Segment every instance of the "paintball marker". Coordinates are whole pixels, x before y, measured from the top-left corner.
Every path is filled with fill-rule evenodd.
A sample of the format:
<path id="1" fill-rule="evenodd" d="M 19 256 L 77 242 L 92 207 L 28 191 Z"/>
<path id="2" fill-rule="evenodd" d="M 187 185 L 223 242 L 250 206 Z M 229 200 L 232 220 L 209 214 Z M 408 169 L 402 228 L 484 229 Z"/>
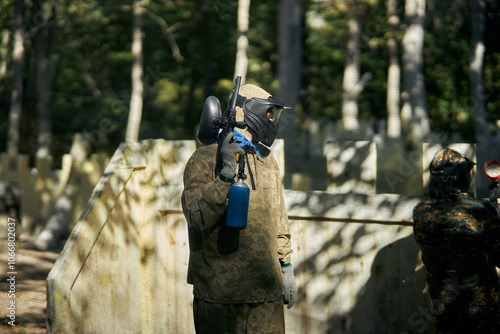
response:
<path id="1" fill-rule="evenodd" d="M 497 201 L 498 196 L 497 192 L 498 184 L 498 180 L 500 180 L 500 163 L 494 159 L 490 159 L 485 162 L 483 166 L 485 175 L 493 183 L 488 187 L 489 191 L 489 199 L 491 204 L 498 210 L 498 199 Z"/>
<path id="2" fill-rule="evenodd" d="M 484 171 L 487 178 L 492 182 L 497 182 L 500 178 L 500 163 L 494 159 L 488 159 L 484 164 Z"/>
<path id="3" fill-rule="evenodd" d="M 222 163 L 220 160 L 220 145 L 227 135 L 233 133 L 234 127 L 242 128 L 246 127 L 245 123 L 236 121 L 236 103 L 239 90 L 241 83 L 241 76 L 236 76 L 234 84 L 227 108 L 223 116 L 221 113 L 221 107 L 218 99 L 214 96 L 209 96 L 206 100 L 203 109 L 197 136 L 200 143 L 207 145 L 213 143 L 217 140 L 219 144 L 218 154 L 217 155 L 216 174 L 218 174 L 222 168 Z M 243 165 L 242 157 L 238 157 L 239 168 L 238 172 L 238 176 L 244 178 Z"/>
<path id="4" fill-rule="evenodd" d="M 216 174 L 218 174 L 222 168 L 222 163 L 220 160 L 220 156 L 219 152 L 220 150 L 221 144 L 228 134 L 233 136 L 234 127 L 243 128 L 246 126 L 245 123 L 236 121 L 236 103 L 241 82 L 241 76 L 236 76 L 234 84 L 231 95 L 229 99 L 228 106 L 227 110 L 225 112 L 223 117 L 218 117 L 213 120 L 213 124 L 218 128 L 222 129 L 218 137 L 219 147 L 218 149 L 216 169 Z M 242 178 L 243 179 L 247 177 L 244 173 L 244 157 L 241 155 L 236 157 L 239 166 L 238 171 L 238 179 Z"/>
<path id="5" fill-rule="evenodd" d="M 205 145 L 212 144 L 218 138 L 224 139 L 227 134 L 232 132 L 235 126 L 239 128 L 244 128 L 245 124 L 241 122 L 236 122 L 236 112 L 235 108 L 240 85 L 241 85 L 241 76 L 236 76 L 233 88 L 229 101 L 228 106 L 223 117 L 221 111 L 221 106 L 219 100 L 214 96 L 209 96 L 205 101 L 205 102 L 201 117 L 197 135 L 199 142 Z M 219 134 L 222 128 L 222 132 Z"/>
<path id="6" fill-rule="evenodd" d="M 247 125 L 243 122 L 236 122 L 236 104 L 239 90 L 241 83 L 241 76 L 236 76 L 231 95 L 229 99 L 228 107 L 222 117 L 219 100 L 215 96 L 210 96 L 206 99 L 202 114 L 198 131 L 198 139 L 201 143 L 206 145 L 214 143 L 217 139 L 218 144 L 215 173 L 218 176 L 223 166 L 220 151 L 223 142 L 227 135 L 233 136 L 234 127 L 243 128 Z M 240 154 L 235 157 L 238 163 L 238 180 L 229 188 L 226 227 L 239 230 L 246 228 L 247 222 L 249 198 L 250 189 L 243 181 L 246 177 L 244 170 L 244 155 Z"/>

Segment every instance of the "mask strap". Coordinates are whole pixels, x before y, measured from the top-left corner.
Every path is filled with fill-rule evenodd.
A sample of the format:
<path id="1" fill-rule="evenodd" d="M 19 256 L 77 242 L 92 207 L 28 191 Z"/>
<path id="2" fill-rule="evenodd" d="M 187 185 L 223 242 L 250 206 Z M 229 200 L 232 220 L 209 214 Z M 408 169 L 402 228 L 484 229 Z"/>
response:
<path id="1" fill-rule="evenodd" d="M 239 95 L 238 94 L 236 101 L 236 105 L 240 107 L 243 107 L 244 104 L 247 99 L 246 97 Z"/>

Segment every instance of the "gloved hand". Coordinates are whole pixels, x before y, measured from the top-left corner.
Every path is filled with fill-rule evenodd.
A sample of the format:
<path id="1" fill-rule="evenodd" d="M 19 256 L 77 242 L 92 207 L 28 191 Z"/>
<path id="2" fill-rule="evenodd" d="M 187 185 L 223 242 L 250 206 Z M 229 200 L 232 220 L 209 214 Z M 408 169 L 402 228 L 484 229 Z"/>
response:
<path id="1" fill-rule="evenodd" d="M 498 196 L 498 183 L 494 182 L 488 186 L 488 190 L 490 202 L 495 208 L 498 206 L 498 200 L 497 202 Z"/>
<path id="2" fill-rule="evenodd" d="M 283 275 L 283 280 L 284 294 L 283 298 L 284 300 L 284 304 L 287 304 L 287 308 L 290 309 L 294 305 L 297 295 L 297 288 L 294 274 L 292 265 L 287 265 L 289 266 L 280 267 Z"/>
<path id="3" fill-rule="evenodd" d="M 223 166 L 220 172 L 224 177 L 233 178 L 236 172 L 237 167 L 237 163 L 235 155 L 239 153 L 240 154 L 244 154 L 244 150 L 234 142 L 230 143 L 230 142 L 233 137 L 233 133 L 229 133 L 223 141 L 220 151 L 221 158 Z"/>
<path id="4" fill-rule="evenodd" d="M 498 196 L 498 184 L 497 182 L 493 182 L 488 186 L 489 194 L 489 198 L 490 202 L 497 211 L 498 214 L 498 200 L 497 202 Z"/>

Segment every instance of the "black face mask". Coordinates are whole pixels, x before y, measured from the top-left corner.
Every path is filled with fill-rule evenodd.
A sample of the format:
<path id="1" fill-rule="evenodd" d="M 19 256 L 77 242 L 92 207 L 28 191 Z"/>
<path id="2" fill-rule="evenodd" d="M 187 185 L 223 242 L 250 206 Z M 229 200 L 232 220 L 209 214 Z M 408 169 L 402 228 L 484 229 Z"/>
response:
<path id="1" fill-rule="evenodd" d="M 443 170 L 438 172 L 432 173 L 433 175 L 437 175 L 441 174 L 446 177 L 447 176 L 454 175 L 456 176 L 457 184 L 461 192 L 468 192 L 470 187 L 471 181 L 471 171 L 475 163 L 465 157 L 466 160 L 460 163 L 451 164 L 446 164 L 443 168 Z"/>
<path id="2" fill-rule="evenodd" d="M 466 160 L 466 161 L 459 164 L 457 168 L 457 184 L 462 192 L 468 192 L 470 187 L 471 181 L 471 171 L 475 163 L 469 160 Z"/>
<path id="3" fill-rule="evenodd" d="M 283 109 L 290 109 L 281 99 L 268 99 L 256 98 L 256 97 L 248 99 L 239 95 L 237 102 L 238 106 L 242 107 L 244 114 L 244 120 L 248 127 L 253 130 L 263 144 L 267 146 L 271 146 L 275 140 L 279 129 L 278 124 Z"/>

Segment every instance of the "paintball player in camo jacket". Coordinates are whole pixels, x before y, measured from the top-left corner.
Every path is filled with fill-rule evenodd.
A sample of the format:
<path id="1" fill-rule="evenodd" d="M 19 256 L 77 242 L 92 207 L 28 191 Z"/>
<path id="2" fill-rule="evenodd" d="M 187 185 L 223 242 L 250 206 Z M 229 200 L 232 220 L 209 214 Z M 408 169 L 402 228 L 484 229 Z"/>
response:
<path id="1" fill-rule="evenodd" d="M 413 213 L 414 221 L 414 234 L 421 251 L 422 259 L 426 269 L 426 276 L 430 296 L 433 302 L 436 321 L 436 328 L 439 333 L 500 333 L 499 281 L 495 267 L 500 265 L 500 223 L 494 206 L 489 202 L 476 199 L 468 194 L 472 169 L 475 164 L 455 150 L 447 148 L 437 152 L 429 166 L 431 176 L 429 188 L 429 198 L 416 206 Z"/>
<path id="2" fill-rule="evenodd" d="M 291 262 L 291 243 L 287 217 L 278 165 L 270 150 L 263 145 L 270 146 L 275 139 L 279 117 L 285 103 L 271 112 L 262 99 L 274 101 L 269 93 L 259 87 L 247 84 L 240 87 L 235 120 L 246 123 L 246 128 L 234 130 L 235 142 L 230 142 L 231 134 L 223 140 L 220 153 L 223 164 L 221 172 L 216 174 L 217 143 L 202 146 L 195 151 L 187 163 L 184 173 L 184 190 L 182 194 L 182 206 L 188 225 L 190 253 L 188 273 L 188 283 L 192 284 L 194 296 L 193 310 L 196 333 L 284 333 L 284 302 L 290 308 L 295 302 L 297 290 Z M 230 186 L 235 182 L 237 165 L 235 158 L 236 153 L 245 155 L 248 178 L 244 181 L 250 188 L 250 195 L 247 226 L 244 230 L 232 230 L 225 227 L 228 194 Z"/>

